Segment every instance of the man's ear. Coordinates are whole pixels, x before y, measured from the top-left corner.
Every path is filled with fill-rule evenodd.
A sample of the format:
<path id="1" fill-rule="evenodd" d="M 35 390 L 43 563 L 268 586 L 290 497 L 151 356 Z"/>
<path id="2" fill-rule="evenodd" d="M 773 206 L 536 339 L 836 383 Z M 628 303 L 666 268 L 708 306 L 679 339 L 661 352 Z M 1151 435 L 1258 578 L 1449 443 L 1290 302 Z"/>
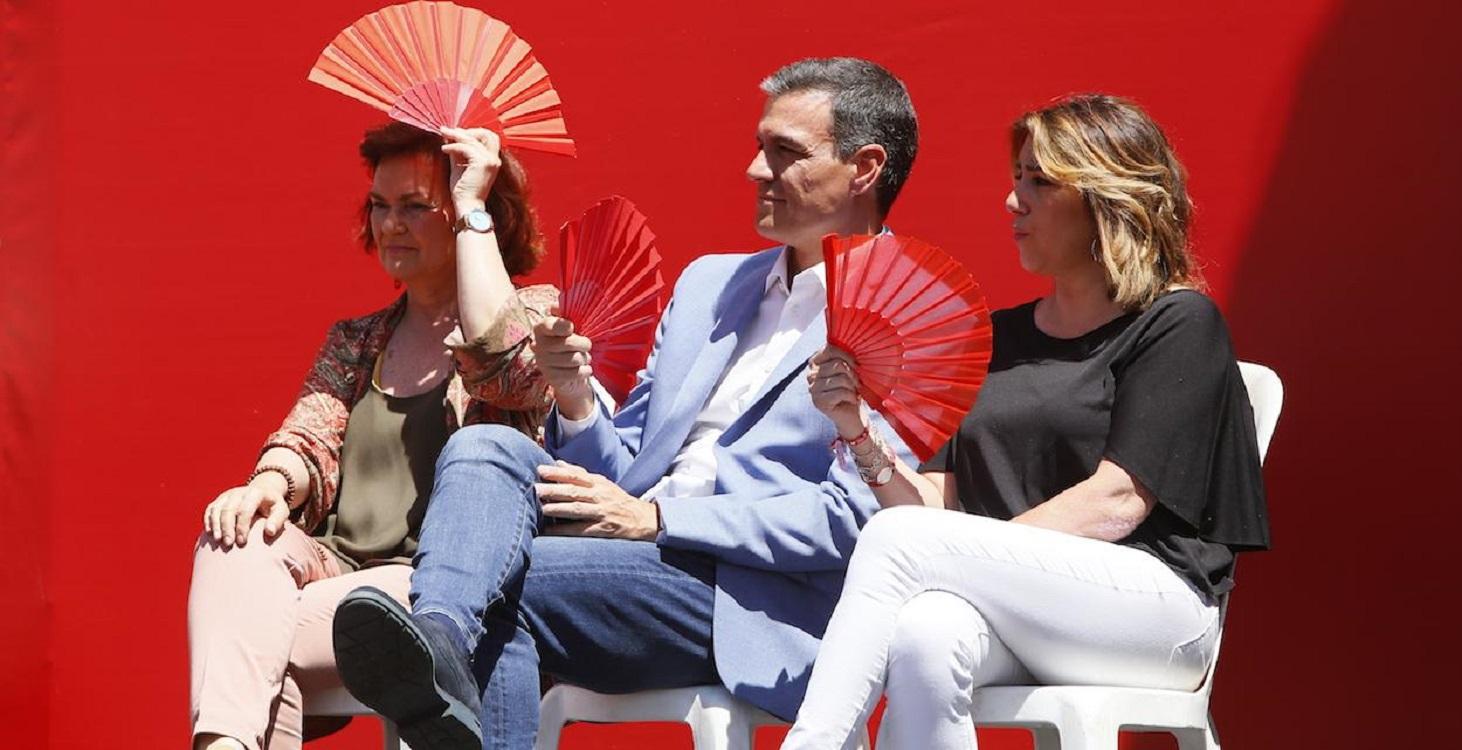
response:
<path id="1" fill-rule="evenodd" d="M 849 160 L 855 169 L 851 189 L 854 195 L 860 195 L 874 190 L 876 186 L 887 161 L 887 152 L 881 144 L 867 144 L 856 150 Z"/>

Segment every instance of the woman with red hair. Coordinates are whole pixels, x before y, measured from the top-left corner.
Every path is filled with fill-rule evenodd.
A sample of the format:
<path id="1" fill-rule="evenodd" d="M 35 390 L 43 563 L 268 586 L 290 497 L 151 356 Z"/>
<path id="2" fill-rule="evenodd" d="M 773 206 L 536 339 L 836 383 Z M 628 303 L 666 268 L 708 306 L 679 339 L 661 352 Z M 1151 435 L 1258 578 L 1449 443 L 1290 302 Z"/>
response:
<path id="1" fill-rule="evenodd" d="M 302 694 L 338 685 L 331 643 L 331 622 L 338 599 L 361 585 L 375 586 L 405 602 L 418 535 L 432 488 L 434 462 L 448 435 L 464 424 L 507 424 L 537 440 L 549 403 L 548 386 L 535 366 L 528 343 L 532 326 L 558 299 L 552 286 L 514 287 L 510 278 L 533 270 L 543 253 L 523 171 L 490 130 L 444 130 L 441 136 L 395 122 L 368 132 L 359 148 L 373 179 L 362 209 L 361 240 L 404 293 L 383 311 L 334 323 L 294 405 L 279 430 L 269 437 L 247 483 L 224 492 L 205 508 L 195 555 L 188 613 L 194 746 L 198 748 L 299 748 L 303 733 Z"/>

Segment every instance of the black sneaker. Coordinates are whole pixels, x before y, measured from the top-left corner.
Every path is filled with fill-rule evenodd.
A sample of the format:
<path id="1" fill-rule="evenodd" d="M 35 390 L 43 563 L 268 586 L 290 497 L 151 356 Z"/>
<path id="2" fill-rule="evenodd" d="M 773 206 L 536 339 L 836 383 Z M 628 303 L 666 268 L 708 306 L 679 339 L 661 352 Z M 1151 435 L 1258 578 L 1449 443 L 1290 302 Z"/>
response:
<path id="1" fill-rule="evenodd" d="M 333 625 L 334 651 L 341 679 L 348 690 L 365 705 L 396 723 L 402 739 L 414 750 L 481 750 L 482 736 L 479 717 L 480 697 L 466 654 L 446 626 L 429 618 L 415 617 L 387 594 L 369 586 L 353 590 L 337 607 Z"/>

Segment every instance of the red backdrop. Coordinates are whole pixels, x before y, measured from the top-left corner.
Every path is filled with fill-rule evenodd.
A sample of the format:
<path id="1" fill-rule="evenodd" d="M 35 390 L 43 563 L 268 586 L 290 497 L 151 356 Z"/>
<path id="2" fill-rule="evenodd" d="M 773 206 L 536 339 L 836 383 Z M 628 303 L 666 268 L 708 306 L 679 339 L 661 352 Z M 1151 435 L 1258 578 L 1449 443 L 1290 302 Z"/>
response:
<path id="1" fill-rule="evenodd" d="M 1008 183 L 1004 127 L 1020 112 L 1062 92 L 1097 89 L 1136 97 L 1165 125 L 1189 167 L 1199 211 L 1195 242 L 1243 357 L 1273 365 L 1289 393 L 1267 468 L 1276 550 L 1243 561 L 1213 705 L 1226 746 L 1364 748 L 1415 745 L 1448 729 L 1433 689 L 1449 682 L 1454 625 L 1441 618 L 1462 467 L 1457 370 L 1462 361 L 1462 322 L 1450 292 L 1461 269 L 1454 226 L 1462 154 L 1453 135 L 1462 107 L 1452 32 L 1462 24 L 1454 3 L 1395 10 L 1380 0 L 1308 0 L 1214 4 L 900 2 L 541 2 L 490 5 L 535 45 L 563 96 L 580 159 L 526 155 L 545 227 L 554 227 L 606 193 L 627 194 L 651 217 L 673 273 L 699 253 L 758 249 L 746 179 L 762 75 L 801 55 L 861 54 L 883 62 L 907 81 L 922 120 L 921 158 L 890 223 L 950 248 L 974 268 L 997 306 L 1038 295 L 1042 283 L 1019 272 L 1001 204 Z M 208 3 L 0 2 L 0 523 L 8 548 L 0 579 L 9 602 L 0 618 L 0 722 L 10 747 L 80 747 L 98 738 L 121 747 L 182 747 L 188 730 L 184 604 L 201 504 L 246 474 L 260 440 L 281 418 L 329 321 L 382 306 L 394 290 L 350 241 L 352 211 L 367 183 L 353 146 L 378 113 L 304 81 L 305 72 L 333 33 L 377 5 L 372 1 Z M 663 728 L 574 729 L 576 747 L 689 746 L 686 733 Z M 319 747 L 372 747 L 374 728 L 360 723 Z M 987 747 L 1022 747 L 1016 735 L 989 733 Z"/>

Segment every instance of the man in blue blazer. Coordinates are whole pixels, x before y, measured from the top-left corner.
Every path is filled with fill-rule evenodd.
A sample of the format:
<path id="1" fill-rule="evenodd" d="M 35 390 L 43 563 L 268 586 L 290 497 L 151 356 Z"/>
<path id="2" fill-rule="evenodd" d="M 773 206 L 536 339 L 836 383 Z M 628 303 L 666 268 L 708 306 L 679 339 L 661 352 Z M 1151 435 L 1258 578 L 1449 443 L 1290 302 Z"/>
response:
<path id="1" fill-rule="evenodd" d="M 540 672 L 605 693 L 722 682 L 737 696 L 786 719 L 795 716 L 859 530 L 878 506 L 853 463 L 834 449 L 835 428 L 812 404 L 803 371 L 809 358 L 825 345 L 825 292 L 820 240 L 825 233 L 877 233 L 912 164 L 918 143 L 916 117 L 903 84 L 874 63 L 851 58 L 799 60 L 762 82 L 768 99 L 756 133 L 760 147 L 746 173 L 757 189 L 757 231 L 782 245 L 755 254 L 702 256 L 683 271 L 658 329 L 652 353 L 623 407 L 613 414 L 593 395 L 588 342 L 565 320 L 550 317 L 535 327 L 533 347 L 539 366 L 556 391 L 543 448 L 508 427 L 475 425 L 456 432 L 442 453 L 415 564 L 410 613 L 378 590 L 352 592 L 337 610 L 335 648 L 344 684 L 364 702 L 395 721 L 412 748 L 531 748 L 537 725 Z"/>

